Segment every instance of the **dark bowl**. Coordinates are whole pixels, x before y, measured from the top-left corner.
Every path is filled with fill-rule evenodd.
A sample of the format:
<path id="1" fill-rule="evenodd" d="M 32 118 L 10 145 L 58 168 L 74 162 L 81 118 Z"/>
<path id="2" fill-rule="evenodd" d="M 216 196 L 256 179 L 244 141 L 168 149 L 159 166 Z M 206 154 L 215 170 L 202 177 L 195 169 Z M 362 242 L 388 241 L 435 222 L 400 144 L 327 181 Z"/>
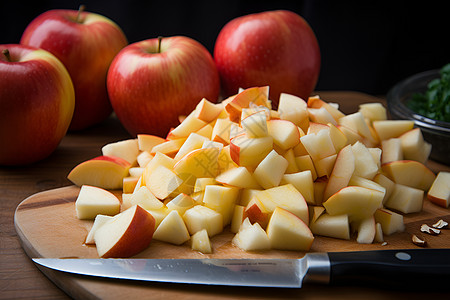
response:
<path id="1" fill-rule="evenodd" d="M 398 83 L 388 92 L 387 99 L 388 110 L 392 119 L 414 120 L 415 126 L 420 128 L 426 141 L 432 144 L 432 150 L 430 155 L 430 159 L 450 166 L 450 123 L 442 121 L 431 119 L 416 113 L 407 107 L 405 103 L 411 98 L 414 93 L 424 93 L 427 89 L 428 83 L 432 80 L 440 77 L 439 70 L 431 70 L 414 75 Z"/>

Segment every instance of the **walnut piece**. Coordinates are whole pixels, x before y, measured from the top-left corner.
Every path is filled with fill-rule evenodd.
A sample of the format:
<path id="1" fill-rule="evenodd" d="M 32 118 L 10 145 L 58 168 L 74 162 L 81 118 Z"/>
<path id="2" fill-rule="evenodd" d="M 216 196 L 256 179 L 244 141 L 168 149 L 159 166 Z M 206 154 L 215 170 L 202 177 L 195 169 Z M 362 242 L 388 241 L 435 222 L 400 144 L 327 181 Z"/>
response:
<path id="1" fill-rule="evenodd" d="M 412 240 L 413 244 L 414 244 L 421 247 L 426 247 L 427 243 L 425 240 L 420 238 L 416 235 L 412 235 Z"/>
<path id="2" fill-rule="evenodd" d="M 440 230 L 429 226 L 426 224 L 422 224 L 420 230 L 422 232 L 432 235 L 436 235 L 440 234 Z"/>
<path id="3" fill-rule="evenodd" d="M 445 221 L 441 219 L 436 223 L 431 226 L 438 229 L 448 228 L 448 224 L 449 226 L 448 222 Z"/>

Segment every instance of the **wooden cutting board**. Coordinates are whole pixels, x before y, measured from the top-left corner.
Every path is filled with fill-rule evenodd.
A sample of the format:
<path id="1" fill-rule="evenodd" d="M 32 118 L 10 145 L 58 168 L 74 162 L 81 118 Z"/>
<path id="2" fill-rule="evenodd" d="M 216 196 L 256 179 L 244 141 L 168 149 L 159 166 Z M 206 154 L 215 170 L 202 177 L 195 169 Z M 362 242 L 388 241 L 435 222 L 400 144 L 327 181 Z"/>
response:
<path id="1" fill-rule="evenodd" d="M 84 240 L 93 222 L 77 220 L 75 213 L 75 201 L 80 189 L 74 185 L 35 194 L 21 202 L 15 213 L 15 227 L 24 249 L 30 257 L 62 258 L 98 258 L 95 247 L 85 245 Z M 280 297 L 280 289 L 203 286 L 177 284 L 145 283 L 130 281 L 119 281 L 74 275 L 41 268 L 44 273 L 62 289 L 72 297 L 85 299 L 92 298 L 100 298 L 117 299 L 137 297 L 152 298 L 209 299 L 213 297 L 217 299 L 248 299 L 254 297 L 261 299 L 275 299 Z M 424 223 L 431 225 L 440 219 L 450 222 L 450 210 L 439 207 L 425 200 L 422 212 L 406 215 L 405 220 L 406 228 L 405 232 L 385 237 L 386 245 L 378 243 L 367 245 L 356 244 L 355 237 L 348 241 L 317 236 L 310 251 L 341 251 L 399 249 L 417 248 L 411 241 L 411 234 L 418 234 L 425 237 L 430 248 L 450 248 L 450 230 L 443 230 L 439 236 L 421 235 L 419 228 Z M 135 256 L 139 258 L 296 258 L 304 256 L 302 252 L 289 251 L 243 252 L 230 243 L 233 234 L 226 232 L 212 238 L 213 254 L 206 255 L 190 250 L 189 245 L 175 246 L 154 240 L 147 250 Z M 309 292 L 315 295 L 328 295 L 340 291 L 323 287 L 319 289 L 307 288 L 283 290 L 283 298 L 296 298 Z M 380 291 L 371 291 L 370 299 L 378 297 Z M 356 286 L 351 293 L 359 293 Z M 343 296 L 348 290 L 340 290 Z M 120 196 L 120 190 L 115 193 Z"/>

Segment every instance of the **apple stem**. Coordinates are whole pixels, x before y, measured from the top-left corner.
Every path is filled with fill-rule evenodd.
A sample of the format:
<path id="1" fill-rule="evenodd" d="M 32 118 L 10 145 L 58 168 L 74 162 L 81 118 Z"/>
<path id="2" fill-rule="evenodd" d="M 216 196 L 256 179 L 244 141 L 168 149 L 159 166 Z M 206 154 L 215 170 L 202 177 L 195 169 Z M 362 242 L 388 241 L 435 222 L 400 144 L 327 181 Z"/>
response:
<path id="1" fill-rule="evenodd" d="M 2 53 L 6 58 L 8 62 L 12 62 L 12 61 L 9 50 L 8 49 L 4 49 L 3 48 Z"/>
<path id="2" fill-rule="evenodd" d="M 159 36 L 158 39 L 158 46 L 157 53 L 160 53 L 161 51 L 161 42 L 163 37 L 161 36 Z"/>
<path id="3" fill-rule="evenodd" d="M 83 4 L 79 6 L 78 12 L 75 20 L 77 23 L 81 23 L 80 17 L 81 19 L 81 14 L 83 13 L 85 9 L 85 4 L 84 6 Z"/>

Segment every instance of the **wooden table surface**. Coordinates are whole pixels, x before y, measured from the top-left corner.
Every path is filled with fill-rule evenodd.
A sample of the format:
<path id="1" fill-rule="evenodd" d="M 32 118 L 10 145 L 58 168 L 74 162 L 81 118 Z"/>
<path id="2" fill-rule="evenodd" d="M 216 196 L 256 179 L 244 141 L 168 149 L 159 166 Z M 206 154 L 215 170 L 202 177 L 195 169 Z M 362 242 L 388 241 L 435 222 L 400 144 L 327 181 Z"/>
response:
<path id="1" fill-rule="evenodd" d="M 21 167 L 0 167 L 0 299 L 65 299 L 69 297 L 42 274 L 22 249 L 14 227 L 14 212 L 19 203 L 27 197 L 39 192 L 65 186 L 72 185 L 66 178 L 69 171 L 78 163 L 101 154 L 101 147 L 110 142 L 122 140 L 130 137 L 115 117 L 113 115 L 105 121 L 91 129 L 68 134 L 63 140 L 55 152 L 48 158 L 33 165 Z M 428 291 L 416 291 L 412 292 L 404 291 L 384 290 L 383 288 L 345 287 L 319 287 L 313 286 L 304 288 L 304 299 L 325 299 L 334 298 L 358 299 L 363 295 L 368 299 L 377 299 L 381 296 L 385 299 L 420 299 L 432 297 L 436 299 L 445 299 L 446 291 L 438 291 L 431 286 Z M 319 92 L 320 97 L 327 101 L 340 103 L 342 111 L 346 113 L 356 112 L 359 103 L 378 101 L 383 102 L 382 98 L 375 98 L 361 93 L 345 91 L 341 92 Z M 450 167 L 441 165 L 431 161 L 427 164 L 435 173 L 441 170 L 450 171 Z M 280 289 L 280 299 L 282 294 Z M 247 299 L 252 297 L 248 295 Z M 218 298 L 222 295 L 218 294 Z"/>

